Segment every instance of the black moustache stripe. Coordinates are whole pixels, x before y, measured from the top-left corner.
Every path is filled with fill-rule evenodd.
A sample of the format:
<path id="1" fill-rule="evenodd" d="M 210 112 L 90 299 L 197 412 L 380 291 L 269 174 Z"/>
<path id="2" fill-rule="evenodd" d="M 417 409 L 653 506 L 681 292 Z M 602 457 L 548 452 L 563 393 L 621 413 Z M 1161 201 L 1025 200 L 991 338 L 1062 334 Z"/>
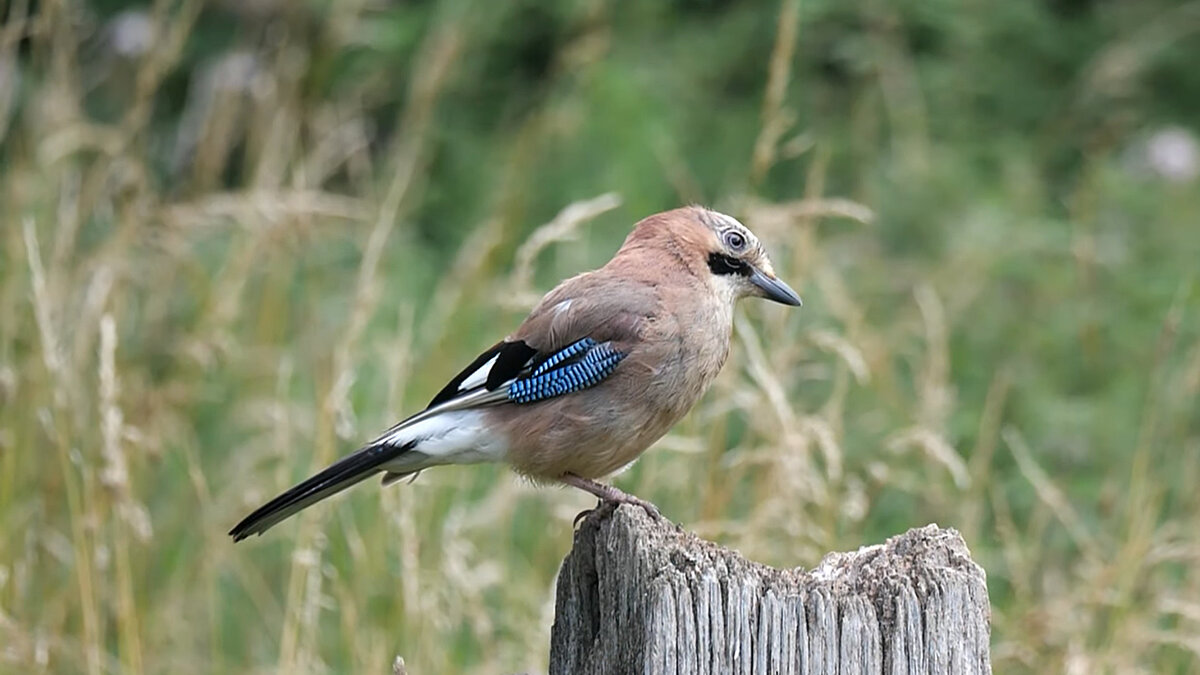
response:
<path id="1" fill-rule="evenodd" d="M 713 273 L 719 275 L 727 275 L 734 274 L 748 277 L 751 273 L 750 265 L 739 259 L 726 255 L 717 252 L 709 253 L 708 262 L 708 266 Z"/>

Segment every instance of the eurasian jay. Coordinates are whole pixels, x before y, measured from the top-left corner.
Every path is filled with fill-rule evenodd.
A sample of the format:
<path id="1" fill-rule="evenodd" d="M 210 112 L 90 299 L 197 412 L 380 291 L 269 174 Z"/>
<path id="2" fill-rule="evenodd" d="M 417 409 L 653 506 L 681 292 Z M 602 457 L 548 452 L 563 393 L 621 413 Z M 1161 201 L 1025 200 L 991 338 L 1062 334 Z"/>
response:
<path id="1" fill-rule="evenodd" d="M 612 259 L 600 269 L 569 278 L 548 293 L 514 332 L 479 356 L 436 395 L 426 409 L 396 424 L 365 446 L 269 501 L 235 526 L 230 533 L 236 541 L 263 532 L 306 507 L 382 472 L 384 485 L 434 466 L 502 461 L 533 481 L 577 486 L 605 501 L 635 504 L 658 516 L 651 504 L 594 479 L 605 477 L 630 464 L 691 408 L 717 375 L 729 352 L 735 302 L 745 296 L 758 296 L 788 305 L 801 305 L 801 298 L 777 276 L 759 240 L 736 219 L 701 207 L 687 207 L 653 215 L 639 222 Z"/>

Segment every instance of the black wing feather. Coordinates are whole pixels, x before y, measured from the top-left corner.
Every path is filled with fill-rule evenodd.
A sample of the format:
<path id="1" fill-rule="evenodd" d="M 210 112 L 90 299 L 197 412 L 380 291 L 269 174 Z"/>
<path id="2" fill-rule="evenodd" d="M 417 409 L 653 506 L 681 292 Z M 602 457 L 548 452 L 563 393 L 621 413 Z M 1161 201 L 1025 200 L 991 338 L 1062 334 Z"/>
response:
<path id="1" fill-rule="evenodd" d="M 496 362 L 489 371 L 485 386 L 489 391 L 493 391 L 517 376 L 532 364 L 533 360 L 539 355 L 538 350 L 528 346 L 525 341 L 504 342 Z"/>
<path id="2" fill-rule="evenodd" d="M 488 372 L 485 385 L 488 390 L 494 390 L 504 383 L 520 374 L 538 354 L 537 350 L 529 346 L 522 340 L 498 343 L 478 356 L 474 361 L 459 373 L 432 399 L 427 408 L 431 408 L 455 398 L 464 392 L 461 389 L 463 383 L 495 356 L 496 360 Z"/>

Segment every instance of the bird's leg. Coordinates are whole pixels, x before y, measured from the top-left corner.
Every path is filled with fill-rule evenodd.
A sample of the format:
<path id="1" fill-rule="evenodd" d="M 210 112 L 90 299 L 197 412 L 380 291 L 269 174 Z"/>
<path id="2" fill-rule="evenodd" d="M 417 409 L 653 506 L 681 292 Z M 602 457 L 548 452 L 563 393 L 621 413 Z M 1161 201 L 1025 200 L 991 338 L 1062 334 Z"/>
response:
<path id="1" fill-rule="evenodd" d="M 583 490 L 595 496 L 604 502 L 635 505 L 641 507 L 652 519 L 657 521 L 662 519 L 661 513 L 654 504 L 624 492 L 612 486 L 581 477 L 572 473 L 567 473 L 562 476 L 561 481 L 566 484 Z M 585 515 L 591 511 L 585 511 L 582 515 Z"/>

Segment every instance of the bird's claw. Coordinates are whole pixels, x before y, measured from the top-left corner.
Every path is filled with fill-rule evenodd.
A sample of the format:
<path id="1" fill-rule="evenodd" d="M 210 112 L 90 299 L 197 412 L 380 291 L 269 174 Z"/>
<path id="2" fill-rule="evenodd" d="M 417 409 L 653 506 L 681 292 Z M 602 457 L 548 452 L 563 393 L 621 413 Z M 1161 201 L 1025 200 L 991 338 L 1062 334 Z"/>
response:
<path id="1" fill-rule="evenodd" d="M 603 484 L 568 473 L 561 478 L 563 482 L 583 490 L 599 498 L 600 502 L 597 508 L 582 512 L 575 517 L 574 522 L 577 526 L 579 521 L 598 509 L 610 506 L 614 507 L 620 504 L 629 504 L 642 508 L 653 521 L 660 522 L 664 519 L 659 510 L 655 505 L 647 501 L 626 493 L 610 485 Z"/>
<path id="2" fill-rule="evenodd" d="M 650 502 L 639 498 L 630 496 L 630 500 L 623 503 L 641 507 L 651 519 L 656 522 L 661 522 L 664 518 L 657 506 Z"/>
<path id="3" fill-rule="evenodd" d="M 608 508 L 612 510 L 622 504 L 640 507 L 654 522 L 661 522 L 665 520 L 657 506 L 650 502 L 628 495 L 628 499 L 600 499 L 596 507 L 579 512 L 573 519 L 573 527 L 578 527 L 579 523 L 596 512 Z"/>
<path id="4" fill-rule="evenodd" d="M 604 505 L 604 501 L 599 499 L 597 507 L 580 511 L 573 519 L 573 528 L 578 527 L 580 521 L 584 520 Z"/>

